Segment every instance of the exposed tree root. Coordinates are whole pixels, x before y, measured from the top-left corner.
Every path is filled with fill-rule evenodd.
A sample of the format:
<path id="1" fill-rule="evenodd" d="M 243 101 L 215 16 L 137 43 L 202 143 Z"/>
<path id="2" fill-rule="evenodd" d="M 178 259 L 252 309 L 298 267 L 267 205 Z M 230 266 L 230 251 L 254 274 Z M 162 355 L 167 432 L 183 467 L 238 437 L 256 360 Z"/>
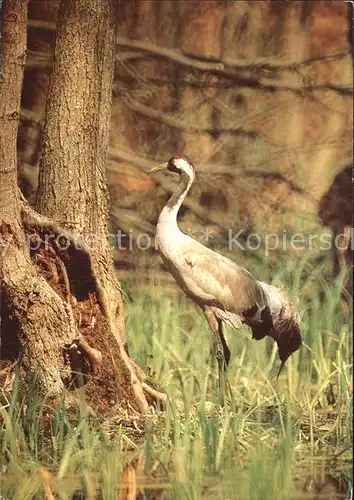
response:
<path id="1" fill-rule="evenodd" d="M 154 389 L 146 383 L 142 381 L 142 386 L 143 390 L 157 402 L 159 402 L 165 405 L 167 401 L 167 396 L 166 394 L 161 392 Z"/>
<path id="2" fill-rule="evenodd" d="M 102 353 L 98 350 L 90 346 L 87 341 L 83 338 L 82 337 L 79 341 L 79 347 L 83 349 L 86 353 L 90 361 L 92 372 L 95 376 L 99 374 L 101 370 L 102 360 Z"/>
<path id="3" fill-rule="evenodd" d="M 35 246 L 31 251 L 34 259 L 45 278 L 60 297 L 71 324 L 71 329 L 76 333 L 71 335 L 72 341 L 64 346 L 64 351 L 68 353 L 75 371 L 81 371 L 83 375 L 80 380 L 88 381 L 88 372 L 94 375 L 93 381 L 98 378 L 97 383 L 104 399 L 105 382 L 110 395 L 114 393 L 114 380 L 125 386 L 124 390 L 132 391 L 136 405 L 140 413 L 146 414 L 150 411 L 148 401 L 160 405 L 165 405 L 167 400 L 166 395 L 147 384 L 148 376 L 129 356 L 124 348 L 125 341 L 114 330 L 115 322 L 112 311 L 112 303 L 107 302 L 107 291 L 98 276 L 93 254 L 81 235 L 64 228 L 33 210 L 21 194 L 21 218 L 26 231 L 30 236 L 30 244 Z M 88 284 L 84 290 L 82 284 L 76 283 L 73 275 L 76 271 L 78 266 Z M 109 332 L 114 335 L 117 342 L 110 341 Z M 121 362 L 124 368 L 118 368 Z M 121 381 L 123 371 L 126 374 Z M 81 274 L 76 281 L 80 281 Z"/>
<path id="4" fill-rule="evenodd" d="M 72 305 L 71 298 L 70 285 L 68 276 L 66 268 L 63 262 L 60 258 L 57 257 L 56 260 L 57 264 L 60 269 L 64 286 L 66 294 L 66 299 L 67 303 Z"/>

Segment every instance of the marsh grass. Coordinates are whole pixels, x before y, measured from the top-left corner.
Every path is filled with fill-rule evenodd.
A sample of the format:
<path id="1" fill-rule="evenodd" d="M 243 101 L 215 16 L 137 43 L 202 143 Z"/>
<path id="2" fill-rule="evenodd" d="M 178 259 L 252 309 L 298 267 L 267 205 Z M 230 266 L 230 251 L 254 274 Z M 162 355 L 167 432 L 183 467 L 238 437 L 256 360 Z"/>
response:
<path id="1" fill-rule="evenodd" d="M 344 273 L 332 284 L 326 276 L 326 267 L 317 267 L 304 260 L 280 266 L 274 276 L 273 283 L 288 283 L 292 295 L 300 297 L 299 306 L 302 318 L 303 348 L 289 360 L 278 382 L 275 375 L 280 364 L 273 341 L 254 342 L 246 328 L 236 332 L 227 328 L 226 335 L 232 353 L 231 364 L 225 383 L 227 405 L 220 407 L 216 368 L 210 355 L 211 336 L 204 318 L 183 295 L 166 293 L 154 277 L 145 291 L 131 290 L 126 306 L 129 346 L 132 357 L 155 377 L 168 393 L 169 403 L 166 411 L 157 411 L 145 421 L 137 417 L 134 422 L 121 412 L 113 413 L 103 421 L 86 405 L 83 390 L 77 405 L 70 407 L 64 399 L 54 405 L 38 396 L 34 379 L 28 391 L 24 392 L 17 376 L 10 400 L 3 397 L 0 411 L 2 424 L 1 437 L 2 454 L 1 497 L 17 500 L 37 498 L 59 499 L 83 498 L 122 499 L 135 498 L 135 491 L 140 499 L 235 499 L 350 498 L 351 487 L 352 401 L 352 347 L 351 308 L 349 298 L 343 296 Z M 262 265 L 258 262 L 253 270 L 261 278 Z"/>

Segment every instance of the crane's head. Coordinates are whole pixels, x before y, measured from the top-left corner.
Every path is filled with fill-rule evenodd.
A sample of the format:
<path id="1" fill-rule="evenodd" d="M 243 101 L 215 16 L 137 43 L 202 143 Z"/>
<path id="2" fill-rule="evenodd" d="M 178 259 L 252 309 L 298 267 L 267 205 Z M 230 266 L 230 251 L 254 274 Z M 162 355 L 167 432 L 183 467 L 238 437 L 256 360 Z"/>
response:
<path id="1" fill-rule="evenodd" d="M 289 322 L 289 323 L 284 325 L 284 330 L 278 329 L 278 337 L 276 340 L 279 350 L 279 356 L 281 361 L 281 365 L 278 374 L 278 378 L 288 358 L 301 347 L 301 335 L 299 325 L 295 322 Z"/>
<path id="2" fill-rule="evenodd" d="M 195 174 L 195 170 L 193 165 L 191 161 L 186 156 L 182 155 L 177 155 L 170 158 L 167 162 L 155 167 L 147 172 L 150 174 L 158 171 L 167 170 L 174 173 L 178 173 L 180 175 L 186 175 L 190 178 L 194 178 Z"/>

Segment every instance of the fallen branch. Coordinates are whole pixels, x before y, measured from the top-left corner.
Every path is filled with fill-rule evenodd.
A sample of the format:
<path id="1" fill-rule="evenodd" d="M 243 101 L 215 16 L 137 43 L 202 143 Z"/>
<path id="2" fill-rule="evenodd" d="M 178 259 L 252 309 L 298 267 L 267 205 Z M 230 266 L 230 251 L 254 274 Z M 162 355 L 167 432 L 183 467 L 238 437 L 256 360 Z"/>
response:
<path id="1" fill-rule="evenodd" d="M 131 97 L 126 95 L 122 100 L 130 109 L 150 119 L 187 132 L 208 133 L 212 135 L 219 135 L 225 133 L 250 136 L 254 138 L 261 135 L 260 133 L 253 131 L 248 131 L 240 127 L 211 128 L 207 127 L 200 127 L 192 124 L 191 121 L 185 122 L 179 120 L 167 114 L 133 100 Z"/>
<path id="2" fill-rule="evenodd" d="M 277 58 L 263 57 L 253 58 L 251 61 L 242 59 L 226 58 L 222 60 L 218 59 L 205 57 L 201 59 L 194 58 L 184 55 L 183 52 L 176 49 L 167 49 L 145 40 L 134 40 L 122 37 L 117 37 L 116 42 L 117 47 L 128 47 L 148 54 L 162 57 L 173 61 L 183 65 L 207 71 L 219 70 L 227 67 L 242 70 L 260 69 L 273 70 L 291 70 L 319 62 L 325 62 L 342 59 L 351 55 L 350 47 L 344 51 L 328 54 L 306 59 L 301 61 L 291 62 L 282 61 L 278 56 Z M 57 27 L 55 23 L 34 19 L 28 19 L 28 28 L 43 29 L 50 31 L 55 31 Z M 139 57 L 139 54 L 135 52 L 130 52 L 126 54 L 126 59 Z M 124 53 L 116 57 L 125 57 Z"/>
<path id="3" fill-rule="evenodd" d="M 303 66 L 307 66 L 317 62 L 331 61 L 345 58 L 351 54 L 350 49 L 340 52 L 316 57 L 297 62 L 287 62 L 279 60 L 279 58 L 274 59 L 262 57 L 263 58 L 252 58 L 252 60 L 237 60 L 233 58 L 218 59 L 198 58 L 187 56 L 181 51 L 176 49 L 168 49 L 144 40 L 134 40 L 122 37 L 118 37 L 115 44 L 120 48 L 125 48 L 136 49 L 148 54 L 158 56 L 175 62 L 185 66 L 204 71 L 220 72 L 230 70 L 252 70 L 256 69 L 269 70 L 292 70 Z M 117 55 L 118 61 L 120 56 Z"/>
<path id="4" fill-rule="evenodd" d="M 255 70 L 272 71 L 297 70 L 303 66 L 308 66 L 316 62 L 338 60 L 351 55 L 350 50 L 291 63 L 271 60 L 264 58 L 247 61 L 231 59 L 217 60 L 200 59 L 187 56 L 180 51 L 164 48 L 150 42 L 139 40 L 133 40 L 122 37 L 118 37 L 116 41 L 117 46 L 137 49 L 151 56 L 160 57 L 170 60 L 184 66 L 200 71 L 209 72 L 234 81 L 240 87 L 247 87 L 271 92 L 280 91 L 290 92 L 297 95 L 317 91 L 331 91 L 346 96 L 353 96 L 353 85 L 345 85 L 329 82 L 291 85 L 283 84 L 274 79 L 243 75 L 239 72 L 246 71 L 254 73 Z M 51 65 L 52 54 L 39 53 L 38 63 L 33 52 L 30 63 L 31 67 L 35 66 L 42 67 Z M 30 19 L 29 26 L 46 29 L 56 29 L 54 24 Z M 170 80 L 146 78 L 146 82 L 154 81 L 155 85 L 159 83 L 164 85 L 174 83 Z M 119 53 L 116 57 L 118 62 L 123 62 L 124 58 Z M 131 52 L 128 59 L 132 57 Z"/>

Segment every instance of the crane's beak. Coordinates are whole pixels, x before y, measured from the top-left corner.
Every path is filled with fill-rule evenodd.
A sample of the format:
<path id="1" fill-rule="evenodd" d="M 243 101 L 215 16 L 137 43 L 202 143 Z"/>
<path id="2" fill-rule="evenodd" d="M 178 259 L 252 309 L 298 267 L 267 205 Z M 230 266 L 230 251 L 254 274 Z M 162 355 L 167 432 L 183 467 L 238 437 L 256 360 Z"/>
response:
<path id="1" fill-rule="evenodd" d="M 282 371 L 284 366 L 285 366 L 285 361 L 283 361 L 282 360 L 281 365 L 279 369 L 279 373 L 278 371 L 277 379 L 276 379 L 278 382 L 278 379 Z"/>
<path id="2" fill-rule="evenodd" d="M 150 174 L 167 169 L 168 165 L 168 162 L 166 162 L 153 168 L 146 173 L 149 174 Z"/>

